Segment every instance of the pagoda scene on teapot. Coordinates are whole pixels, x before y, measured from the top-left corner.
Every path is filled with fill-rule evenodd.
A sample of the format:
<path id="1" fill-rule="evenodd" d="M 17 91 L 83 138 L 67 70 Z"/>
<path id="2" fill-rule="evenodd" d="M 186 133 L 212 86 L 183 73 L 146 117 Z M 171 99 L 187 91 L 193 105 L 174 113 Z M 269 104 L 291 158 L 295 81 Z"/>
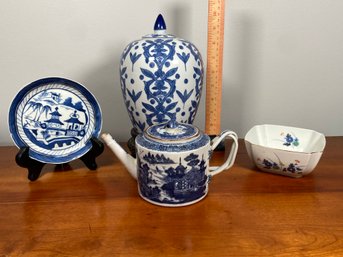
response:
<path id="1" fill-rule="evenodd" d="M 145 36 L 128 44 L 124 50 L 120 59 L 120 78 L 121 88 L 125 104 L 131 121 L 133 126 L 133 134 L 136 135 L 142 132 L 149 126 L 156 124 L 167 122 L 175 115 L 177 122 L 192 124 L 196 114 L 201 96 L 203 81 L 203 63 L 201 55 L 196 47 L 191 43 L 187 41 L 168 34 L 166 24 L 161 14 L 157 18 L 154 27 L 154 33 Z"/>
<path id="2" fill-rule="evenodd" d="M 135 142 L 137 154 L 135 159 L 130 155 L 113 139 L 111 135 L 106 133 L 102 134 L 102 138 L 108 146 L 122 163 L 130 174 L 137 180 L 139 195 L 145 200 L 151 203 L 162 206 L 177 207 L 189 205 L 197 202 L 204 198 L 208 192 L 208 185 L 212 177 L 232 167 L 236 157 L 238 148 L 238 136 L 232 131 L 224 131 L 213 140 L 193 125 L 184 123 L 178 123 L 174 118 L 168 122 L 150 126 L 136 137 Z M 219 143 L 227 138 L 231 138 L 233 141 L 230 152 L 222 165 L 217 167 L 210 166 L 210 161 L 212 153 Z"/>

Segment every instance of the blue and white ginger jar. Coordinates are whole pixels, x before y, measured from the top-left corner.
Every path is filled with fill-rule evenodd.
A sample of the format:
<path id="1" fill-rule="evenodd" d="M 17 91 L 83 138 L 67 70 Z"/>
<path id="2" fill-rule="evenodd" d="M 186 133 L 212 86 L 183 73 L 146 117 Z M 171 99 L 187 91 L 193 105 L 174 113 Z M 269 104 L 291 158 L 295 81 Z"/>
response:
<path id="1" fill-rule="evenodd" d="M 183 39 L 176 38 L 175 36 L 166 33 L 166 26 L 163 17 L 159 15 L 155 23 L 154 30 L 154 34 L 145 35 L 142 39 L 134 41 L 126 47 L 121 57 L 120 68 L 120 77 L 121 87 L 125 103 L 133 126 L 140 132 L 152 125 L 167 122 L 175 115 L 177 122 L 192 124 L 195 117 L 201 96 L 203 81 L 203 63 L 202 58 L 197 48 L 191 43 Z"/>

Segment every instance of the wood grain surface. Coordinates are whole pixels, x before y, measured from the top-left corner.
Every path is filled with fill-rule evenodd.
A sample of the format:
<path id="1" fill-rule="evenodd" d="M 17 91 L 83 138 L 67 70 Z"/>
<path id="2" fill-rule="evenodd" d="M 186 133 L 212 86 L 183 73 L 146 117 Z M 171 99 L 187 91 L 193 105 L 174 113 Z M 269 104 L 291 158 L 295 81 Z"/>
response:
<path id="1" fill-rule="evenodd" d="M 168 208 L 155 206 L 146 202 L 139 197 L 136 183 L 107 148 L 98 159 L 98 171 L 88 171 L 79 160 L 74 161 L 62 171 L 56 170 L 54 165 L 45 166 L 40 178 L 34 182 L 28 182 L 26 170 L 17 166 L 14 160 L 17 149 L 13 147 L 0 147 L 0 256 L 343 256 L 343 137 L 329 137 L 323 157 L 312 174 L 302 178 L 296 179 L 259 172 L 248 158 L 242 141 L 237 159 L 233 168 L 214 177 L 211 182 L 209 194 L 205 199 L 194 205 L 178 208 Z M 224 152 L 216 152 L 211 164 L 219 164 L 224 157 Z"/>

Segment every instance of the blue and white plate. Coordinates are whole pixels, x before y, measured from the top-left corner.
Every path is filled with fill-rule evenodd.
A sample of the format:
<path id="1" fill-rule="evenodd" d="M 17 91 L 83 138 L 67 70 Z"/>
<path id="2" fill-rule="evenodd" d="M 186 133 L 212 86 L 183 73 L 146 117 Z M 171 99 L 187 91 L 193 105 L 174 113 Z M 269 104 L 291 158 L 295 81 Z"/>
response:
<path id="1" fill-rule="evenodd" d="M 9 127 L 12 138 L 16 145 L 20 148 L 25 147 L 29 147 L 29 156 L 33 159 L 46 163 L 52 163 L 56 164 L 68 162 L 73 160 L 79 158 L 89 151 L 92 146 L 90 139 L 99 136 L 102 124 L 102 116 L 100 107 L 94 96 L 83 86 L 73 81 L 62 78 L 44 78 L 31 83 L 22 89 L 16 96 L 12 102 L 9 112 Z"/>

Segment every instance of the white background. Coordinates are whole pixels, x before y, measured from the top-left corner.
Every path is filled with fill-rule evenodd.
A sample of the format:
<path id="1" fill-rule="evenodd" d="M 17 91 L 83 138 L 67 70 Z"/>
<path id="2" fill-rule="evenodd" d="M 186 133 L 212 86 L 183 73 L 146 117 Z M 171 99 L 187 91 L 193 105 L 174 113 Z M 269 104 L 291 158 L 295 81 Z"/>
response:
<path id="1" fill-rule="evenodd" d="M 268 123 L 310 128 L 322 132 L 328 136 L 343 135 L 343 0 L 231 0 L 226 2 L 223 83 L 222 129 L 232 129 L 242 137 L 253 125 Z M 103 131 L 111 132 L 114 137 L 120 141 L 125 141 L 129 138 L 131 125 L 122 99 L 118 73 L 120 55 L 125 46 L 133 40 L 152 32 L 154 22 L 159 12 L 163 14 L 167 24 L 168 32 L 192 42 L 199 48 L 206 62 L 207 28 L 207 0 L 121 0 L 96 1 L 86 0 L 22 0 L 10 1 L 0 0 L 0 145 L 13 145 L 8 130 L 8 109 L 17 92 L 24 86 L 37 79 L 52 76 L 64 77 L 77 81 L 87 87 L 99 101 L 103 114 Z M 203 130 L 205 122 L 205 89 L 195 123 Z"/>

